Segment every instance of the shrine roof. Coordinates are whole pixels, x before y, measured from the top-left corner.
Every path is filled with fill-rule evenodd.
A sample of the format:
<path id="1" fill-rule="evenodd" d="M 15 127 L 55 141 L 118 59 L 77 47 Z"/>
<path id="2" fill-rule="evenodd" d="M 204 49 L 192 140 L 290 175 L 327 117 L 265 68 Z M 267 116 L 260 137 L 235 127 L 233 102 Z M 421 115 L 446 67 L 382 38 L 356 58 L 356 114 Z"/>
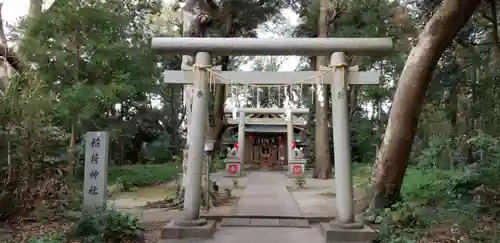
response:
<path id="1" fill-rule="evenodd" d="M 245 128 L 245 132 L 252 133 L 286 133 L 287 129 L 286 125 L 281 125 L 265 124 L 262 124 L 258 125 L 246 125 Z M 232 130 L 232 132 L 237 132 L 239 129 L 238 125 L 230 125 L 228 129 L 228 130 Z M 302 131 L 305 127 L 298 126 L 294 126 L 294 133 L 298 133 Z"/>
<path id="2" fill-rule="evenodd" d="M 286 126 L 287 122 L 287 121 L 284 115 L 266 114 L 253 114 L 245 117 L 245 124 L 248 125 L 267 125 L 271 126 L 282 125 Z M 301 127 L 305 126 L 307 120 L 301 117 L 296 117 L 294 116 L 292 121 L 294 126 Z M 228 123 L 231 125 L 236 125 L 240 123 L 239 118 L 235 119 L 229 115 L 228 119 Z"/>

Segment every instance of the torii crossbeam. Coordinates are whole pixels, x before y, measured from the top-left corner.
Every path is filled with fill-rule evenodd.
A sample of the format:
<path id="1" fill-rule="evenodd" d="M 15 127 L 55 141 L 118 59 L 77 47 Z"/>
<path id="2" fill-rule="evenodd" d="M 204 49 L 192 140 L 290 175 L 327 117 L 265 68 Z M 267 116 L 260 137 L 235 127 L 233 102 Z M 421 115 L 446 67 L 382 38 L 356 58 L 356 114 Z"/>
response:
<path id="1" fill-rule="evenodd" d="M 240 55 L 246 55 L 250 56 L 257 55 L 292 55 L 315 56 L 323 56 L 328 55 L 334 52 L 344 52 L 353 55 L 376 55 L 385 54 L 393 50 L 393 40 L 390 38 L 176 38 L 154 37 L 151 42 L 152 49 L 162 54 L 171 55 L 191 55 L 198 52 L 208 52 L 214 55 L 222 56 L 229 55 L 235 56 Z"/>
<path id="2" fill-rule="evenodd" d="M 212 71 L 221 77 L 225 77 L 222 79 L 215 78 L 214 82 L 224 84 L 253 85 L 292 85 L 297 84 L 297 81 L 301 81 L 300 84 L 317 84 L 324 80 L 324 78 L 319 76 L 325 72 L 323 71 L 283 71 L 273 72 L 269 71 L 265 72 L 251 71 Z M 371 71 L 357 72 L 357 70 L 349 70 L 348 84 L 379 84 L 380 71 Z M 192 71 L 185 71 L 169 70 L 164 72 L 164 82 L 167 83 L 192 84 L 194 79 L 194 75 Z"/>
<path id="3" fill-rule="evenodd" d="M 247 114 L 257 113 L 260 114 L 285 114 L 289 112 L 293 114 L 301 114 L 301 115 L 310 113 L 308 108 L 293 108 L 288 110 L 284 108 L 225 108 L 224 111 L 227 115 L 235 111 L 239 112 L 243 112 Z"/>

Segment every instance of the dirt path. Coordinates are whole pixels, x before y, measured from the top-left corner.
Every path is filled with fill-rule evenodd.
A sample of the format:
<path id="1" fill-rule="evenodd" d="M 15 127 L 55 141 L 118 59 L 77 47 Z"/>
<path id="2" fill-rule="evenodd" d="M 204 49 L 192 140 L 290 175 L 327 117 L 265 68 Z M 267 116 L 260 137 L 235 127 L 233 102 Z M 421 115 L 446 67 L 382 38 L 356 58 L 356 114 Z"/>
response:
<path id="1" fill-rule="evenodd" d="M 182 212 L 179 210 L 168 210 L 160 208 L 154 208 L 148 209 L 143 207 L 149 202 L 160 201 L 175 195 L 175 183 L 171 183 L 145 188 L 137 188 L 130 192 L 124 192 L 116 193 L 108 203 L 121 211 L 133 214 L 139 218 L 139 222 L 143 225 L 153 225 L 165 223 L 182 216 Z M 234 188 L 233 179 L 224 177 L 224 173 L 219 172 L 211 174 L 211 178 L 216 181 L 219 186 L 219 191 L 222 191 L 226 188 L 230 188 L 234 197 L 240 197 L 247 179 L 245 178 L 237 179 L 240 185 L 239 188 Z M 233 213 L 235 209 L 235 201 L 231 201 L 233 202 L 219 207 L 212 208 L 207 212 L 203 210 L 200 213 L 208 215 L 229 215 Z"/>

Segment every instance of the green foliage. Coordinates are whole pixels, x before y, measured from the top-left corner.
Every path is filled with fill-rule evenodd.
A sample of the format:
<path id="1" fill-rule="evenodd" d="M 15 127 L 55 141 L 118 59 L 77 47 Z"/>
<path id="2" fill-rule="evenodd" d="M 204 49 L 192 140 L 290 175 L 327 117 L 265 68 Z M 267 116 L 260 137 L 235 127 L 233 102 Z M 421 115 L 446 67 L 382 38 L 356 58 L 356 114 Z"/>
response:
<path id="1" fill-rule="evenodd" d="M 28 241 L 28 243 L 61 243 L 65 242 L 64 239 L 64 237 L 58 234 L 49 234 L 51 235 L 47 235 L 36 237 L 30 238 Z"/>
<path id="2" fill-rule="evenodd" d="M 403 183 L 402 194 L 406 199 L 411 200 L 433 200 L 431 201 L 439 200 L 443 197 L 446 197 L 449 191 L 454 185 L 454 181 L 458 179 L 459 174 L 457 172 L 442 170 L 437 170 L 414 168 L 410 168 L 407 172 L 405 176 L 405 182 Z"/>
<path id="3" fill-rule="evenodd" d="M 165 135 L 167 134 L 162 134 L 155 140 L 149 143 L 143 148 L 145 160 L 146 159 L 151 162 L 158 163 L 163 163 L 167 162 L 172 159 L 175 155 L 173 154 L 176 149 L 177 145 L 172 145 L 173 142 L 170 136 Z"/>
<path id="4" fill-rule="evenodd" d="M 226 165 L 224 161 L 225 156 L 221 153 L 216 156 L 215 157 L 212 161 L 212 168 L 211 166 L 212 172 L 214 172 L 220 170 L 224 170 Z"/>
<path id="5" fill-rule="evenodd" d="M 51 107 L 54 97 L 47 94 L 44 86 L 39 82 L 33 81 L 29 75 L 20 75 L 13 78 L 12 82 L 4 94 L 0 96 L 0 155 L 0 177 L 3 183 L 0 187 L 0 222 L 20 213 L 31 213 L 36 201 L 43 198 L 53 198 L 58 196 L 69 197 L 66 186 L 62 177 L 66 172 L 63 168 L 68 165 L 67 155 L 65 147 L 66 133 L 52 124 Z M 22 80 L 31 80 L 31 86 L 23 89 L 19 87 Z M 49 199 L 48 204 L 57 203 Z"/>
<path id="6" fill-rule="evenodd" d="M 363 116 L 362 112 L 356 112 L 353 118 L 352 124 L 351 139 L 350 141 L 352 145 L 351 154 L 352 160 L 365 163 L 372 163 L 375 156 L 376 150 L 376 145 L 378 140 L 377 135 L 373 128 L 373 121 L 370 120 Z M 332 144 L 331 151 L 333 151 L 333 136 L 331 136 L 332 140 L 330 144 Z"/>
<path id="7" fill-rule="evenodd" d="M 72 239 L 79 240 L 84 243 L 96 242 L 113 243 L 117 243 L 127 241 L 136 242 L 140 242 L 143 237 L 144 229 L 139 226 L 137 217 L 112 209 L 104 209 L 85 213 L 82 218 L 69 233 L 69 238 Z"/>
<path id="8" fill-rule="evenodd" d="M 110 165 L 123 165 L 141 163 L 165 163 L 178 156 L 184 141 L 181 124 L 182 110 L 182 85 L 162 85 L 161 69 L 180 69 L 180 57 L 162 58 L 151 53 L 148 40 L 153 35 L 176 35 L 170 18 L 154 28 L 150 22 L 162 7 L 159 0 L 136 1 L 132 0 L 79 1 L 78 6 L 72 1 L 58 0 L 43 14 L 20 25 L 22 40 L 17 47 L 36 72 L 16 75 L 8 88 L 1 87 L 0 126 L 1 179 L 6 182 L 0 188 L 0 221 L 25 208 L 30 208 L 42 191 L 52 197 L 66 192 L 63 177 L 71 157 L 66 148 L 74 126 L 78 143 L 86 130 L 108 130 L 111 134 Z M 498 59 L 493 45 L 484 42 L 494 26 L 488 18 L 495 19 L 485 6 L 467 25 L 441 59 L 434 73 L 416 133 L 411 167 L 407 171 L 402 190 L 404 201 L 373 216 L 379 226 L 381 242 L 416 242 L 429 229 L 450 220 L 466 228 L 484 214 L 496 215 L 498 207 L 497 187 L 500 183 L 500 128 L 500 100 Z M 359 65 L 361 70 L 376 69 L 382 72 L 381 85 L 360 88 L 357 97 L 358 104 L 352 115 L 352 159 L 361 163 L 372 162 L 387 124 L 388 108 L 406 57 L 418 30 L 441 1 L 421 1 L 406 9 L 395 1 L 352 0 L 335 2 L 341 3 L 337 17 L 330 26 L 330 36 L 347 37 L 392 36 L 396 41 L 396 55 L 381 58 L 358 57 L 348 60 L 350 65 Z M 207 36 L 256 36 L 256 27 L 269 20 L 280 20 L 280 8 L 290 6 L 290 1 L 271 0 L 267 1 L 217 1 L 222 13 L 228 13 L 235 21 L 228 27 L 226 20 L 214 18 L 212 26 L 207 31 Z M 125 189 L 173 180 L 180 170 L 179 164 L 166 165 L 110 166 L 109 182 Z M 303 20 L 295 30 L 296 37 L 317 37 L 319 1 L 292 3 Z M 475 231 L 470 234 L 472 242 L 495 242 L 492 225 L 491 230 Z M 368 183 L 370 170 L 355 164 L 356 184 L 364 188 Z M 115 214 L 121 223 L 114 228 L 126 227 L 128 220 Z M 223 168 L 222 160 L 214 159 L 213 168 Z M 401 17 L 397 14 L 400 9 L 407 10 Z M 38 239 L 48 241 L 50 237 Z"/>
<path id="9" fill-rule="evenodd" d="M 413 167 L 407 170 L 402 190 L 403 202 L 394 205 L 390 208 L 368 215 L 368 220 L 376 223 L 379 230 L 379 242 L 415 242 L 426 235 L 433 234 L 433 229 L 441 227 L 448 228 L 451 232 L 451 227 L 458 227 L 457 231 L 467 235 L 466 242 L 498 242 L 500 238 L 495 232 L 500 226 L 491 224 L 491 215 L 496 215 L 500 208 L 500 193 L 497 188 L 500 183 L 500 148 L 498 139 L 484 134 L 479 134 L 470 139 L 469 143 L 479 150 L 488 151 L 486 156 L 478 156 L 478 163 L 465 166 L 462 170 L 444 170 L 426 167 L 421 168 Z M 430 152 L 426 156 L 431 159 L 437 157 L 437 152 L 433 156 Z"/>
<path id="10" fill-rule="evenodd" d="M 442 136 L 431 136 L 428 141 L 428 147 L 420 152 L 420 154 L 415 159 L 419 166 L 430 168 L 453 168 L 453 165 L 450 160 L 449 154 L 451 150 L 451 145 L 452 141 Z"/>
<path id="11" fill-rule="evenodd" d="M 424 220 L 422 216 L 424 209 L 419 205 L 410 205 L 406 203 L 398 203 L 389 208 L 377 213 L 372 220 L 374 223 L 378 224 L 378 235 L 377 242 L 399 243 L 416 242 L 421 236 L 427 226 L 429 226 L 429 222 Z"/>
<path id="12" fill-rule="evenodd" d="M 181 86 L 164 86 L 158 81 L 162 79 L 161 71 L 165 68 L 179 69 L 180 65 L 179 57 L 164 58 L 156 55 L 151 51 L 148 40 L 154 35 L 161 35 L 150 22 L 163 6 L 159 0 L 135 1 L 82 1 L 75 3 L 62 0 L 56 2 L 39 17 L 22 23 L 21 28 L 23 35 L 19 47 L 27 61 L 37 65 L 36 78 L 42 81 L 46 89 L 51 91 L 57 99 L 53 100 L 50 112 L 53 117 L 52 124 L 69 133 L 75 127 L 77 142 L 81 141 L 82 135 L 89 130 L 106 130 L 110 132 L 110 146 L 114 152 L 110 154 L 110 162 L 119 165 L 143 162 L 165 162 L 177 154 L 182 143 L 180 132 L 180 118 L 177 114 L 181 113 Z M 158 102 L 153 106 L 152 99 Z"/>
<path id="13" fill-rule="evenodd" d="M 139 165 L 119 166 L 109 167 L 108 178 L 109 184 L 118 184 L 122 186 L 125 191 L 126 191 L 134 187 L 142 187 L 171 181 L 176 179 L 181 170 L 178 166 L 174 164 L 155 164 L 153 165 Z"/>
<path id="14" fill-rule="evenodd" d="M 306 178 L 306 174 L 304 173 L 294 178 L 294 183 L 300 188 L 304 188 L 307 182 Z"/>
<path id="15" fill-rule="evenodd" d="M 146 17 L 158 7 L 153 0 L 141 5 L 137 5 L 120 1 L 107 1 L 97 4 L 92 1 L 82 1 L 80 5 L 66 4 L 56 5 L 36 22 L 30 24 L 27 33 L 30 38 L 23 39 L 22 47 L 29 53 L 30 61 L 46 64 L 41 66 L 39 74 L 42 79 L 48 82 L 52 89 L 62 91 L 56 108 L 60 116 L 79 118 L 89 118 L 105 107 L 122 101 L 127 98 L 138 98 L 153 87 L 153 76 L 159 76 L 160 70 L 155 67 L 151 68 L 140 64 L 155 61 L 155 56 L 149 51 L 148 44 L 145 40 L 147 28 L 136 24 L 146 22 Z M 87 61 L 82 60 L 82 56 L 77 56 L 77 50 L 90 57 Z M 75 30 L 81 30 L 77 35 Z M 46 41 L 51 39 L 55 41 Z"/>
<path id="16" fill-rule="evenodd" d="M 494 187 L 500 183 L 500 172 L 498 172 L 500 168 L 500 140 L 490 135 L 480 133 L 475 136 L 470 138 L 467 142 L 469 146 L 473 147 L 476 152 L 473 158 L 475 163 L 462 166 L 460 171 L 444 172 L 438 169 L 430 170 L 434 172 L 426 175 L 418 175 L 416 180 L 425 180 L 437 184 L 429 187 L 436 188 L 441 184 L 442 190 L 446 189 L 449 185 L 442 185 L 443 181 L 440 180 L 448 181 L 452 180 L 455 184 L 453 186 L 454 190 L 461 195 L 467 194 L 470 190 L 482 185 L 489 187 Z M 439 164 L 435 159 L 440 157 L 442 153 L 450 153 L 446 150 L 455 149 L 452 146 L 442 145 L 443 143 L 447 144 L 449 142 L 436 136 L 429 143 L 429 147 L 423 149 L 419 158 L 419 167 L 427 167 L 429 160 L 431 164 Z M 411 172 L 408 172 L 404 180 L 411 180 Z M 453 164 L 463 163 L 463 160 L 452 161 Z M 439 178 L 427 178 L 430 176 L 439 176 Z"/>
<path id="17" fill-rule="evenodd" d="M 367 189 L 369 185 L 371 176 L 371 164 L 361 163 L 353 163 L 352 166 L 353 166 L 352 170 L 354 171 L 352 172 L 353 178 L 353 183 L 356 188 Z"/>
<path id="18" fill-rule="evenodd" d="M 446 153 L 452 146 L 442 146 L 449 142 L 436 135 L 429 143 L 428 147 L 422 150 L 419 157 L 415 159 L 417 164 L 407 169 L 402 189 L 403 201 L 394 205 L 390 208 L 366 215 L 368 221 L 374 223 L 379 232 L 378 241 L 392 243 L 417 242 L 424 237 L 438 238 L 442 235 L 451 234 L 452 229 L 457 232 L 461 232 L 459 237 L 465 237 L 466 242 L 498 242 L 500 238 L 496 232 L 499 226 L 491 223 L 491 215 L 496 215 L 500 208 L 500 193 L 497 188 L 500 183 L 500 139 L 481 133 L 468 139 L 468 144 L 478 151 L 474 157 L 477 162 L 469 165 L 463 165 L 457 169 L 439 169 L 440 165 L 438 161 L 442 153 Z M 355 166 L 355 175 L 364 173 L 362 167 Z M 454 163 L 459 164 L 463 160 L 459 160 Z M 447 229 L 442 232 L 440 228 Z"/>
<path id="19" fill-rule="evenodd" d="M 381 211 L 371 212 L 366 218 L 377 225 L 378 233 L 378 242 L 398 243 L 413 242 L 417 242 L 426 232 L 431 226 L 436 224 L 442 220 L 444 209 L 443 207 L 445 203 L 449 203 L 447 197 L 454 183 L 451 172 L 447 171 L 441 171 L 421 170 L 417 168 L 409 168 L 403 186 L 402 192 L 404 200 L 402 202 L 394 204 L 391 208 L 387 208 Z"/>

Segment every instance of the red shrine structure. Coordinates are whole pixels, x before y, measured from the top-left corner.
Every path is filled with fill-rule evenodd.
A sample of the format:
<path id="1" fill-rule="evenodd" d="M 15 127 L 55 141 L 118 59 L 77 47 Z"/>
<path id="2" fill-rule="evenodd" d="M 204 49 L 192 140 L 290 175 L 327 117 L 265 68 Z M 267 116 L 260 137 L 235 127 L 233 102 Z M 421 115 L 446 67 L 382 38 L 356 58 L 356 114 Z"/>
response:
<path id="1" fill-rule="evenodd" d="M 279 115 L 258 114 L 246 116 L 244 138 L 244 144 L 245 148 L 240 162 L 244 169 L 260 169 L 264 170 L 277 169 L 288 169 L 289 160 L 287 150 L 287 125 L 284 117 Z M 223 143 L 226 147 L 239 149 L 239 132 L 238 119 L 228 118 L 230 125 L 223 137 Z M 292 148 L 303 146 L 300 138 L 305 127 L 305 119 L 299 117 L 293 119 L 293 135 Z"/>

